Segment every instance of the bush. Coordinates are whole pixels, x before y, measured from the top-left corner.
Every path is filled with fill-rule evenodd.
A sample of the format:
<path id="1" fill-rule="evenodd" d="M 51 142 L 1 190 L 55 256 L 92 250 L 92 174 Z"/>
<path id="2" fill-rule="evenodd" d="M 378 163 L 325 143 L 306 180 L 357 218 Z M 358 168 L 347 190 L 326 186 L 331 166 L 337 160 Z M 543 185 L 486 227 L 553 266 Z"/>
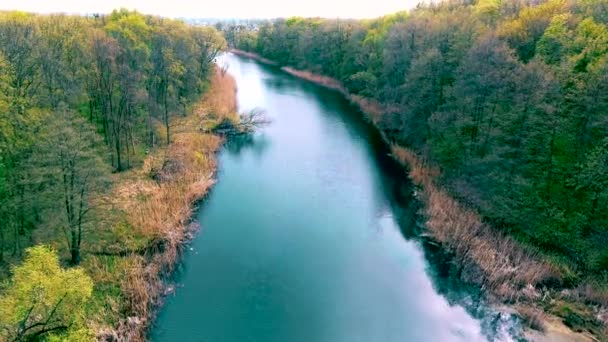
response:
<path id="1" fill-rule="evenodd" d="M 93 281 L 79 268 L 65 269 L 61 268 L 58 256 L 53 250 L 45 246 L 36 246 L 26 250 L 27 255 L 22 265 L 14 267 L 13 276 L 6 292 L 0 299 L 0 339 L 20 341 L 25 340 L 38 340 L 45 337 L 54 340 L 85 341 L 94 338 L 91 332 L 84 324 L 85 304 L 91 296 L 93 288 Z"/>

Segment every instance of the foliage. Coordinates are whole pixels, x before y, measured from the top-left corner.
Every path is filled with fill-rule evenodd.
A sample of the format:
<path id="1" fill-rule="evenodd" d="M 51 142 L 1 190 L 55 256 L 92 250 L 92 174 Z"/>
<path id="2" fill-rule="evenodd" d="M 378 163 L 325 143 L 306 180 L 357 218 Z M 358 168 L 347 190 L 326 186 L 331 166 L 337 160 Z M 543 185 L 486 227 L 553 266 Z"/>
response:
<path id="1" fill-rule="evenodd" d="M 27 255 L 22 264 L 14 268 L 14 274 L 7 291 L 0 299 L 0 337 L 7 340 L 23 341 L 36 340 L 47 338 L 52 341 L 90 341 L 93 336 L 85 326 L 84 305 L 91 296 L 93 288 L 92 280 L 80 268 L 65 269 L 61 268 L 57 254 L 47 246 L 38 246 L 27 249 Z"/>
<path id="2" fill-rule="evenodd" d="M 40 139 L 33 147 L 32 159 L 29 163 L 36 169 L 30 175 L 32 183 L 46 189 L 40 194 L 46 200 L 40 208 L 50 214 L 47 223 L 59 227 L 66 239 L 71 258 L 70 263 L 76 266 L 81 260 L 81 245 L 86 236 L 85 229 L 94 223 L 93 219 L 97 209 L 92 202 L 93 196 L 103 193 L 109 184 L 109 168 L 103 160 L 100 151 L 103 142 L 86 120 L 73 113 L 57 112 L 40 133 Z M 62 215 L 51 215 L 61 212 Z"/>
<path id="3" fill-rule="evenodd" d="M 0 12 L 0 280 L 8 278 L 10 267 L 22 261 L 27 247 L 42 243 L 51 246 L 59 256 L 47 257 L 53 271 L 59 259 L 68 260 L 72 266 L 81 263 L 96 283 L 90 300 L 82 300 L 72 316 L 62 313 L 61 322 L 52 317 L 56 336 L 44 336 L 45 340 L 77 341 L 93 339 L 87 327 L 95 327 L 96 335 L 120 323 L 125 314 L 134 314 L 136 305 L 147 306 L 150 302 L 132 303 L 122 285 L 128 272 L 137 273 L 144 264 L 132 261 L 154 244 L 160 233 L 144 231 L 144 227 L 126 224 L 135 209 L 123 207 L 124 194 L 115 192 L 119 185 L 140 176 L 152 183 L 150 188 L 157 189 L 157 184 L 134 167 L 146 165 L 152 155 L 163 155 L 169 145 L 197 138 L 197 134 L 183 135 L 184 127 L 177 124 L 189 114 L 209 85 L 215 59 L 225 46 L 224 38 L 214 28 L 189 26 L 182 21 L 144 15 L 123 9 L 107 15 L 80 16 L 27 14 L 19 12 Z M 148 209 L 162 216 L 153 223 L 167 231 L 176 227 L 169 225 L 169 216 L 187 213 L 192 199 L 177 198 L 184 193 L 165 187 L 173 202 L 166 212 L 159 209 L 165 202 L 154 202 Z M 14 313 L 3 305 L 0 309 L 0 322 L 10 325 L 0 337 L 27 338 L 16 324 L 27 307 L 26 297 L 21 297 Z M 189 145 L 207 162 L 205 149 L 218 147 L 219 139 L 206 137 Z M 34 314 L 27 321 L 44 320 L 50 306 L 59 301 L 54 293 L 46 295 L 44 307 L 37 304 L 34 309 L 47 311 Z M 212 162 L 200 166 L 196 180 L 199 191 L 206 190 Z M 60 283 L 59 277 L 75 277 L 83 271 L 74 270 L 39 274 L 50 277 L 44 281 Z M 13 290 L 0 288 L 0 293 L 13 299 Z M 43 252 L 37 247 L 26 254 L 36 256 Z M 142 338 L 143 325 L 136 329 L 128 327 Z M 111 254 L 111 266 L 99 254 Z M 41 324 L 28 331 L 27 335 L 36 334 Z M 151 299 L 153 294 L 145 292 L 141 299 Z M 193 130 L 197 123 L 189 123 L 188 129 Z M 57 308 L 64 307 L 67 296 Z M 180 189 L 191 189 L 180 183 Z"/>
<path id="4" fill-rule="evenodd" d="M 180 21 L 158 18 L 122 9 L 105 16 L 84 17 L 60 15 L 41 16 L 14 12 L 0 12 L 0 200 L 3 204 L 0 209 L 0 263 L 10 252 L 9 259 L 19 259 L 24 248 L 40 239 L 44 241 L 53 236 L 62 236 L 74 264 L 79 263 L 81 241 L 88 235 L 83 233 L 100 223 L 96 208 L 103 203 L 92 204 L 92 197 L 102 195 L 109 179 L 109 171 L 121 172 L 142 162 L 145 152 L 163 143 L 170 144 L 172 135 L 171 118 L 183 115 L 206 88 L 213 61 L 225 46 L 223 38 L 215 29 L 189 26 Z"/>

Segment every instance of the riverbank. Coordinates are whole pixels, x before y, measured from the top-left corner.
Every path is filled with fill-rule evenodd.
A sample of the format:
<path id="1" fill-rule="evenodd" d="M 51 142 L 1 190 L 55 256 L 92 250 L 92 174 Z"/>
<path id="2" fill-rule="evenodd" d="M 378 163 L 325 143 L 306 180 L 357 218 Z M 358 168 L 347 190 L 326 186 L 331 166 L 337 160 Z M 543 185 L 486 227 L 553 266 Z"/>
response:
<path id="1" fill-rule="evenodd" d="M 237 55 L 254 59 L 262 63 L 269 65 L 277 66 L 278 64 L 275 62 L 269 59 L 263 57 L 257 54 L 248 52 L 246 51 L 235 49 L 231 49 L 230 52 L 236 55 Z"/>
<path id="2" fill-rule="evenodd" d="M 560 270 L 550 262 L 483 222 L 482 218 L 473 210 L 456 201 L 437 181 L 440 175 L 439 169 L 422 160 L 416 153 L 402 146 L 392 145 L 393 154 L 396 159 L 410 170 L 409 176 L 415 184 L 420 187 L 420 198 L 424 206 L 422 213 L 426 220 L 426 226 L 432 239 L 441 244 L 453 257 L 457 273 L 463 281 L 474 284 L 482 288 L 493 301 L 512 304 L 519 303 L 514 307 L 528 324 L 536 329 L 545 330 L 545 334 L 529 334 L 531 339 L 539 341 L 564 339 L 569 340 L 591 341 L 594 339 L 586 333 L 575 333 L 566 327 L 561 321 L 552 316 L 557 307 L 565 307 L 568 314 L 578 315 L 581 310 L 590 313 L 583 304 L 577 303 L 573 305 L 555 291 L 547 291 L 543 290 L 545 284 L 562 282 Z M 379 128 L 379 117 L 386 109 L 380 104 L 361 97 L 350 94 L 340 82 L 331 78 L 288 67 L 281 67 L 283 71 L 295 76 L 315 83 L 339 92 L 360 108 L 375 126 Z M 234 54 L 251 57 L 269 65 L 266 59 L 257 55 L 233 50 Z M 543 313 L 543 309 L 551 313 Z"/>
<path id="3" fill-rule="evenodd" d="M 380 104 L 360 96 L 354 95 L 348 92 L 347 90 L 339 81 L 329 77 L 312 73 L 304 70 L 298 70 L 294 68 L 285 66 L 279 68 L 285 72 L 299 78 L 309 81 L 340 93 L 357 106 L 365 113 L 372 122 L 377 123 L 379 120 L 379 116 L 386 110 Z M 278 66 L 277 62 L 272 61 L 257 54 L 236 49 L 231 49 L 230 52 L 237 55 L 253 59 L 265 64 L 274 66 Z"/>
<path id="4" fill-rule="evenodd" d="M 89 306 L 89 324 L 95 331 L 99 341 L 144 341 L 149 327 L 163 296 L 169 292 L 164 281 L 177 263 L 185 243 L 190 240 L 198 228 L 190 219 L 197 202 L 203 198 L 215 182 L 216 162 L 215 155 L 221 145 L 222 137 L 207 133 L 210 128 L 227 118 L 234 121 L 238 119 L 236 112 L 236 83 L 229 74 L 216 70 L 212 76 L 209 88 L 200 101 L 187 116 L 174 119 L 172 123 L 173 132 L 171 144 L 152 150 L 141 167 L 116 175 L 110 195 L 98 201 L 109 202 L 106 221 L 111 226 L 99 239 L 96 250 L 87 251 L 83 266 L 95 281 L 94 299 Z"/>

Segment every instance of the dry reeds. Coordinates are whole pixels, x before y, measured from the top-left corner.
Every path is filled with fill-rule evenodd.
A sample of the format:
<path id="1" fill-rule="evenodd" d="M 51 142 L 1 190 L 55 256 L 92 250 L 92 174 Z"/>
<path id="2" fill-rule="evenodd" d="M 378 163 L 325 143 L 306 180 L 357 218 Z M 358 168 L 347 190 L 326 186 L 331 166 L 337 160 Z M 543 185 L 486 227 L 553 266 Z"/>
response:
<path id="1" fill-rule="evenodd" d="M 600 305 L 605 308 L 608 308 L 608 284 L 600 285 L 596 283 L 592 284 L 587 282 L 580 285 L 574 290 L 574 295 L 584 299 L 586 301 L 591 303 Z M 608 316 L 607 321 L 608 323 Z"/>
<path id="2" fill-rule="evenodd" d="M 231 49 L 230 52 L 234 53 L 232 54 L 243 56 L 257 60 L 265 64 L 272 65 L 278 65 L 278 63 L 263 57 L 255 53 L 245 51 L 237 49 Z"/>
<path id="3" fill-rule="evenodd" d="M 341 82 L 333 78 L 316 74 L 308 71 L 299 70 L 289 67 L 282 67 L 281 69 L 287 73 L 297 77 L 314 83 L 333 90 L 337 91 L 343 95 L 352 103 L 361 109 L 362 112 L 366 115 L 369 120 L 375 124 L 379 124 L 382 120 L 382 116 L 386 112 L 386 108 L 378 102 L 362 96 L 351 94 L 344 86 Z"/>
<path id="4" fill-rule="evenodd" d="M 300 70 L 295 69 L 290 67 L 282 67 L 281 69 L 287 73 L 302 79 L 304 79 L 330 89 L 336 90 L 344 94 L 347 94 L 347 91 L 343 85 L 337 80 L 333 78 L 316 74 L 308 71 Z"/>
<path id="5" fill-rule="evenodd" d="M 558 277 L 558 273 L 551 264 L 541 261 L 518 245 L 515 241 L 485 224 L 477 213 L 459 203 L 446 192 L 438 187 L 434 181 L 439 175 L 439 169 L 422 161 L 412 152 L 402 147 L 393 145 L 392 150 L 394 157 L 410 169 L 409 175 L 413 182 L 423 188 L 422 199 L 426 204 L 423 212 L 426 219 L 426 227 L 435 239 L 449 249 L 455 256 L 461 265 L 465 265 L 470 269 L 475 269 L 475 276 L 465 280 L 479 281 L 482 287 L 487 289 L 504 300 L 513 300 L 522 299 L 534 295 L 534 291 L 525 291 L 524 288 L 534 287 L 550 279 Z"/>
<path id="6" fill-rule="evenodd" d="M 195 227 L 190 221 L 194 203 L 205 195 L 214 183 L 214 175 L 216 168 L 215 153 L 219 148 L 221 141 L 220 137 L 204 133 L 200 130 L 192 127 L 202 120 L 219 120 L 236 115 L 236 83 L 231 76 L 216 70 L 209 90 L 190 116 L 174 120 L 174 126 L 178 128 L 174 134 L 172 143 L 166 148 L 155 151 L 145 160 L 141 169 L 135 172 L 132 178 L 123 180 L 116 188 L 115 205 L 121 208 L 126 214 L 129 227 L 133 230 L 132 235 L 143 236 L 148 241 L 145 253 L 134 254 L 127 258 L 128 262 L 123 269 L 125 274 L 122 278 L 121 290 L 125 297 L 129 317 L 120 321 L 115 331 L 110 334 L 106 331 L 102 335 L 126 341 L 143 341 L 149 321 L 162 296 L 164 285 L 163 278 L 172 270 L 178 259 L 183 245 Z"/>
<path id="7" fill-rule="evenodd" d="M 219 117 L 235 118 L 237 112 L 236 91 L 237 91 L 236 80 L 229 74 L 224 74 L 218 71 L 212 76 L 212 85 L 205 95 L 195 111 L 199 116 L 212 115 Z"/>
<path id="8" fill-rule="evenodd" d="M 386 108 L 376 101 L 370 99 L 362 96 L 347 94 L 346 96 L 351 102 L 359 107 L 363 113 L 365 113 L 371 122 L 377 125 L 381 123 L 386 112 Z"/>
<path id="9" fill-rule="evenodd" d="M 532 307 L 526 306 L 517 306 L 517 311 L 522 320 L 526 326 L 530 327 L 530 328 L 541 332 L 545 332 L 546 328 L 545 326 L 546 316 L 543 311 Z"/>

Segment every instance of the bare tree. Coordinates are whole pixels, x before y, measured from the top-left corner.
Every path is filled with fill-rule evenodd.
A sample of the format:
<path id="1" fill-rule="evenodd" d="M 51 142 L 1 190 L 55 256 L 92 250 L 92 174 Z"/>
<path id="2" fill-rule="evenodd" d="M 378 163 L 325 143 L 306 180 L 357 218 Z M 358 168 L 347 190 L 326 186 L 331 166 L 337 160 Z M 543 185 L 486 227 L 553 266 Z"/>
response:
<path id="1" fill-rule="evenodd" d="M 39 163 L 43 180 L 47 183 L 47 197 L 52 211 L 62 209 L 63 214 L 59 220 L 59 224 L 63 230 L 70 253 L 71 262 L 74 266 L 79 263 L 81 258 L 81 246 L 86 228 L 94 217 L 90 212 L 95 208 L 92 204 L 92 195 L 103 192 L 107 183 L 108 167 L 104 164 L 99 150 L 100 142 L 93 129 L 85 120 L 72 113 L 62 111 L 55 114 L 51 123 L 45 128 L 46 142 L 45 146 L 40 146 L 34 162 Z"/>

